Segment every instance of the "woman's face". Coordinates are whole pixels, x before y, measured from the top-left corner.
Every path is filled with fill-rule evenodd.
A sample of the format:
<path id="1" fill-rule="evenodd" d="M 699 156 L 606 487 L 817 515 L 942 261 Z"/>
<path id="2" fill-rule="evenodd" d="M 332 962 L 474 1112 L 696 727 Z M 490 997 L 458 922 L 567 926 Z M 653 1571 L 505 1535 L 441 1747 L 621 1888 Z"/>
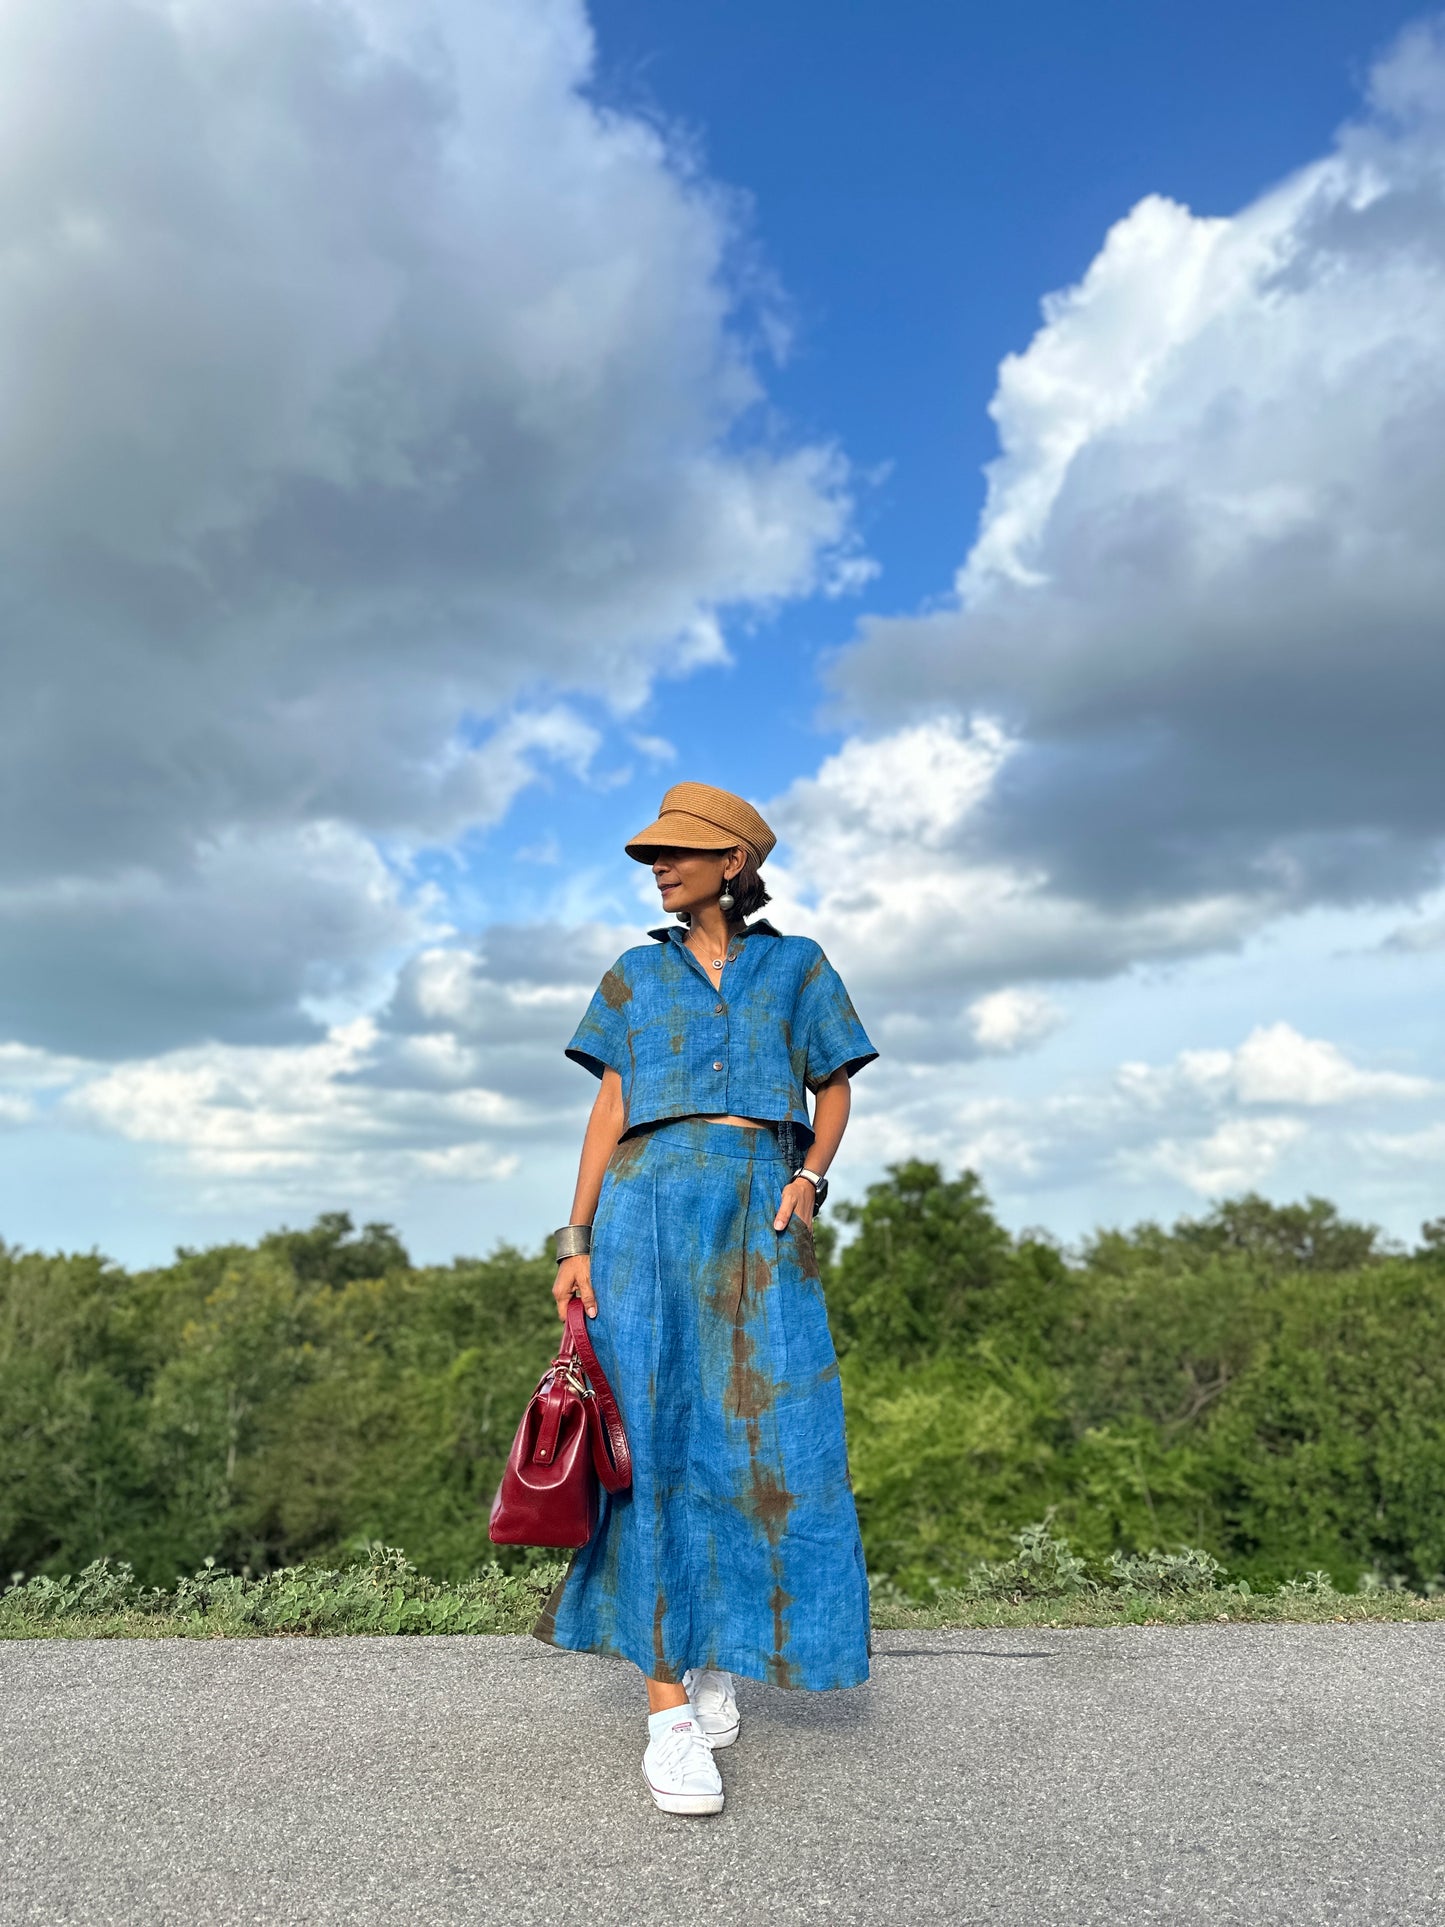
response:
<path id="1" fill-rule="evenodd" d="M 722 888 L 725 875 L 736 874 L 742 865 L 742 853 L 738 849 L 711 851 L 677 848 L 660 848 L 655 851 L 651 867 L 660 892 L 662 907 L 672 915 L 682 911 L 695 912 L 714 901 Z"/>

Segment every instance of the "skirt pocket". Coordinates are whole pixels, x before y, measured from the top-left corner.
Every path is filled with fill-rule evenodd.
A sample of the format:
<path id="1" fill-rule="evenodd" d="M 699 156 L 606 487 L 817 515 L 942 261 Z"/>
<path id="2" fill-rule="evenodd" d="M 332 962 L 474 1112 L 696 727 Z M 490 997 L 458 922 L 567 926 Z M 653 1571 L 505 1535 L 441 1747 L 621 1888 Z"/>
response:
<path id="1" fill-rule="evenodd" d="M 780 1404 L 809 1399 L 838 1377 L 838 1367 L 810 1228 L 795 1217 L 778 1237 L 776 1304 L 782 1340 L 777 1398 Z"/>

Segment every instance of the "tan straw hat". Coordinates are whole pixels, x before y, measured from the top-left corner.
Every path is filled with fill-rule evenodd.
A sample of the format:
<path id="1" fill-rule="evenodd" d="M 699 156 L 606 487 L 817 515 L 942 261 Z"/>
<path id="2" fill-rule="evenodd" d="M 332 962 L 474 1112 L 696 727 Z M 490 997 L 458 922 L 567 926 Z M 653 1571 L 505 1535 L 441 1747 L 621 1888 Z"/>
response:
<path id="1" fill-rule="evenodd" d="M 716 850 L 736 844 L 746 845 L 760 865 L 775 845 L 776 837 L 760 814 L 741 797 L 722 789 L 696 782 L 681 782 L 670 787 L 663 797 L 658 818 L 624 844 L 628 854 L 640 862 L 651 863 L 658 846 Z"/>

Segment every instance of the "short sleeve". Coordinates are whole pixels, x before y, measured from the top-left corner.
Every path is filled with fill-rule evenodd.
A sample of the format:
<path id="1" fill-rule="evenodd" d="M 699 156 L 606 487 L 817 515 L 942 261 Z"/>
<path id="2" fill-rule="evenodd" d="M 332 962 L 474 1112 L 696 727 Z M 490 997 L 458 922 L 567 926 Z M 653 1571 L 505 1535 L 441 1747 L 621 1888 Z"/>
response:
<path id="1" fill-rule="evenodd" d="M 614 965 L 603 977 L 571 1039 L 564 1049 L 567 1057 L 582 1065 L 600 1079 L 609 1067 L 624 1075 L 628 1064 L 628 1027 L 624 1007 L 631 996 L 631 989 L 618 966 Z"/>
<path id="2" fill-rule="evenodd" d="M 815 1093 L 839 1067 L 846 1067 L 850 1077 L 878 1055 L 860 1021 L 841 978 L 820 948 L 800 987 L 795 1032 L 805 1050 L 805 1083 Z"/>

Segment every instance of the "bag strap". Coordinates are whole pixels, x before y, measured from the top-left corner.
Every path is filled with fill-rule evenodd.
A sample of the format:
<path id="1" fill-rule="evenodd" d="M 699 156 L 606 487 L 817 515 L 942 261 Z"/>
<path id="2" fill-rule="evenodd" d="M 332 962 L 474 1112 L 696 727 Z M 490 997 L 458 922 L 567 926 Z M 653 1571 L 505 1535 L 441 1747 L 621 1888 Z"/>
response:
<path id="1" fill-rule="evenodd" d="M 599 1432 L 593 1434 L 594 1460 L 600 1480 L 609 1492 L 615 1492 L 630 1487 L 632 1479 L 631 1456 L 620 1412 L 611 1388 L 599 1363 L 587 1332 L 587 1315 L 580 1300 L 575 1297 L 568 1301 L 566 1317 L 567 1332 L 593 1390 L 596 1405 L 611 1456 L 610 1463 Z"/>

